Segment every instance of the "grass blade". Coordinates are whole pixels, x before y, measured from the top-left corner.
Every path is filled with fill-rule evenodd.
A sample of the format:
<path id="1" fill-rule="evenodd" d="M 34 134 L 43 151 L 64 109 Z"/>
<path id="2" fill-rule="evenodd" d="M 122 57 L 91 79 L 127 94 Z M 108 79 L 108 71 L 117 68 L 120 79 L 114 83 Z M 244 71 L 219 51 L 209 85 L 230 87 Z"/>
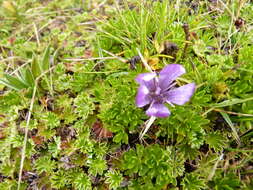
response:
<path id="1" fill-rule="evenodd" d="M 241 144 L 239 136 L 231 120 L 230 119 L 229 115 L 228 114 L 224 112 L 220 112 L 220 113 L 224 119 L 231 128 L 232 129 L 232 133 L 234 137 L 237 142 L 238 146 L 239 145 Z"/>
<path id="2" fill-rule="evenodd" d="M 10 86 L 11 84 L 12 88 L 15 88 L 19 90 L 29 87 L 27 85 L 20 80 L 15 77 L 12 76 L 8 74 L 4 74 L 4 76 L 7 80 Z"/>
<path id="3" fill-rule="evenodd" d="M 242 103 L 253 100 L 253 97 L 249 97 L 251 98 L 241 99 L 235 99 L 223 101 L 223 102 L 211 105 L 211 107 L 216 108 L 224 107 L 233 105 L 237 104 Z"/>
<path id="4" fill-rule="evenodd" d="M 2 79 L 0 79 L 0 84 L 4 84 L 3 85 L 10 88 L 14 90 L 18 90 L 16 91 L 20 90 L 20 89 L 13 86 L 8 82 Z"/>
<path id="5" fill-rule="evenodd" d="M 25 79 L 28 84 L 32 87 L 33 87 L 35 83 L 33 75 L 30 68 L 27 68 L 25 72 Z"/>
<path id="6" fill-rule="evenodd" d="M 41 66 L 43 71 L 45 71 L 49 70 L 50 66 L 50 46 L 47 46 L 44 52 L 42 59 Z"/>
<path id="7" fill-rule="evenodd" d="M 37 58 L 36 60 L 36 55 L 34 54 L 32 58 L 31 67 L 31 71 L 33 75 L 34 78 L 37 78 L 42 72 L 41 73 L 41 68 L 39 64 Z"/>

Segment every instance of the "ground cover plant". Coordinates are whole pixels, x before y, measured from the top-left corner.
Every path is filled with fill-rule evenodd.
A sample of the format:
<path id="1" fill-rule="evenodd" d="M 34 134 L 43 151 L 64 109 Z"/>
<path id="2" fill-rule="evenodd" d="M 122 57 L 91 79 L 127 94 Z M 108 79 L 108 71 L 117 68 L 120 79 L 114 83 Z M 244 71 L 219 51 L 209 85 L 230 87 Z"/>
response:
<path id="1" fill-rule="evenodd" d="M 48 189 L 103 190 L 107 189 L 194 190 L 208 189 L 223 190 L 244 190 L 253 189 L 253 151 L 252 147 L 253 101 L 253 2 L 248 0 L 228 1 L 221 0 L 163 1 L 125 0 L 121 1 L 101 0 L 90 1 L 74 0 L 0 0 L 0 166 L 0 190 L 21 189 Z"/>

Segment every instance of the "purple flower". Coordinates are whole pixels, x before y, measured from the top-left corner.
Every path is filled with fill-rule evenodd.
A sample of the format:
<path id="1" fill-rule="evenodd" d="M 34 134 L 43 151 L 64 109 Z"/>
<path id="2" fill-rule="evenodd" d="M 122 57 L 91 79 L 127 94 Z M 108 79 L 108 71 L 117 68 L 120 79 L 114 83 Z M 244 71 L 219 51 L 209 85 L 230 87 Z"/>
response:
<path id="1" fill-rule="evenodd" d="M 182 105 L 189 101 L 193 94 L 195 90 L 195 84 L 191 83 L 177 88 L 175 87 L 176 83 L 173 81 L 186 72 L 183 66 L 178 64 L 171 64 L 164 67 L 159 74 L 153 73 L 146 73 L 140 74 L 136 77 L 136 81 L 140 84 L 136 98 L 136 103 L 137 107 L 143 107 L 149 104 L 149 107 L 146 112 L 147 116 L 162 117 L 169 117 L 170 113 L 169 109 L 163 104 L 167 103 L 173 106 L 173 104 Z"/>

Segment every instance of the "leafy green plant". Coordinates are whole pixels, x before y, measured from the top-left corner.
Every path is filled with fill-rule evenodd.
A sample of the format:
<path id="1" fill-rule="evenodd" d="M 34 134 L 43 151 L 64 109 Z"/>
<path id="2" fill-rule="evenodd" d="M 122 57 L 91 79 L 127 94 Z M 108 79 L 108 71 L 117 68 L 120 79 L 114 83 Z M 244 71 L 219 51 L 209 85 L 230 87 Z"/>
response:
<path id="1" fill-rule="evenodd" d="M 90 159 L 86 162 L 88 162 L 88 166 L 90 167 L 89 169 L 89 173 L 95 176 L 98 175 L 96 174 L 102 175 L 105 170 L 107 169 L 106 161 L 103 159 L 99 159 L 101 158 L 96 159 L 92 158 L 94 159 Z"/>
<path id="2" fill-rule="evenodd" d="M 16 74 L 16 77 L 13 76 L 9 74 L 4 74 L 5 80 L 1 79 L 0 82 L 5 85 L 12 89 L 17 90 L 32 88 L 34 87 L 34 79 L 30 69 L 29 68 L 27 69 L 23 69 L 18 73 L 20 74 Z"/>
<path id="3" fill-rule="evenodd" d="M 74 189 L 131 189 L 135 190 L 142 189 L 181 189 L 185 190 L 192 189 L 252 189 L 252 151 L 253 95 L 252 62 L 253 57 L 252 40 L 253 33 L 252 26 L 253 14 L 251 1 L 139 1 L 135 0 L 113 1 L 96 0 L 92 1 L 71 0 L 40 1 L 28 0 L 10 1 L 0 2 L 0 174 L 0 189 Z M 147 72 L 147 64 L 157 73 L 168 64 L 182 64 L 187 72 L 175 81 L 175 88 L 194 82 L 196 86 L 195 94 L 185 106 L 169 106 L 171 113 L 169 117 L 155 120 L 143 138 L 139 136 L 149 118 L 145 114 L 147 107 L 137 108 L 135 102 L 138 86 L 135 79 L 138 74 Z"/>
<path id="4" fill-rule="evenodd" d="M 137 128 L 137 127 L 143 123 L 142 118 L 146 118 L 145 117 L 142 111 L 136 107 L 134 103 L 134 99 L 136 91 L 135 87 L 135 83 L 133 79 L 133 76 L 128 73 L 121 73 L 124 74 L 119 76 L 115 75 L 109 76 L 105 85 L 107 85 L 107 89 L 111 89 L 114 93 L 113 100 L 113 105 L 112 102 L 108 102 L 107 97 L 103 97 L 105 98 L 102 103 L 104 108 L 99 115 L 100 118 L 109 130 L 115 133 L 113 140 L 117 143 L 124 142 L 122 143 L 127 143 L 128 141 L 127 131 L 134 132 Z"/>
<path id="5" fill-rule="evenodd" d="M 167 149 L 163 149 L 157 145 L 153 145 L 143 148 L 145 147 L 141 145 L 137 145 L 136 150 L 137 151 L 131 150 L 124 154 L 121 165 L 122 169 L 125 170 L 125 174 L 129 175 L 133 177 L 136 173 L 141 177 L 137 179 L 138 186 L 139 188 L 143 186 L 144 188 L 144 184 L 149 184 L 151 189 L 151 187 L 160 189 L 166 185 L 170 184 L 177 185 L 176 177 L 180 176 L 184 173 L 183 159 L 182 154 L 175 152 L 171 147 L 167 147 Z"/>
<path id="6" fill-rule="evenodd" d="M 229 190 L 240 189 L 240 181 L 234 174 L 230 173 L 226 175 L 221 179 L 222 178 L 218 177 L 213 180 L 213 184 L 211 181 L 210 186 L 211 187 L 212 187 L 216 189 L 220 189 L 223 190 L 227 189 Z M 220 175 L 222 175 L 221 173 Z"/>
<path id="7" fill-rule="evenodd" d="M 18 69 L 18 71 L 14 71 L 15 75 L 14 77 L 10 74 L 5 73 L 4 76 L 5 79 L 0 79 L 0 83 L 1 83 L 12 89 L 16 90 L 20 90 L 24 89 L 28 90 L 28 89 L 32 90 L 36 85 L 36 81 L 48 72 L 50 68 L 50 46 L 48 46 L 44 51 L 43 57 L 42 57 L 41 61 L 37 61 L 37 59 L 34 55 L 31 63 L 26 65 L 25 66 Z M 45 77 L 44 77 L 47 82 L 50 90 L 49 78 Z"/>
<path id="8" fill-rule="evenodd" d="M 53 188 L 59 188 L 57 189 L 64 188 L 69 182 L 69 180 L 64 170 L 59 170 L 59 171 L 52 173 L 54 174 L 50 177 L 50 181 L 51 183 Z"/>
<path id="9" fill-rule="evenodd" d="M 43 173 L 44 171 L 47 174 L 49 174 L 53 172 L 53 171 L 56 167 L 56 163 L 53 159 L 52 161 L 50 156 L 45 156 L 43 157 L 39 157 L 41 158 L 37 159 L 35 163 L 35 167 L 39 174 Z"/>
<path id="10" fill-rule="evenodd" d="M 199 178 L 200 177 L 191 173 L 189 174 L 187 174 L 184 178 L 182 184 L 184 190 L 196 190 L 205 189 L 206 185 L 205 186 L 205 182 L 204 180 Z"/>
<path id="11" fill-rule="evenodd" d="M 204 127 L 209 123 L 209 121 L 201 116 L 195 111 L 194 111 L 188 107 L 178 107 L 173 111 L 175 112 L 171 117 L 164 119 L 159 120 L 159 123 L 163 126 L 167 126 L 164 130 L 169 136 L 171 138 L 175 137 L 177 141 L 178 144 L 187 144 L 191 146 L 191 148 L 198 148 L 204 143 L 205 133 Z M 162 133 L 163 136 L 166 133 Z"/>
<path id="12" fill-rule="evenodd" d="M 119 188 L 121 183 L 123 180 L 123 178 L 120 172 L 116 171 L 108 171 L 110 172 L 106 173 L 106 183 L 108 183 L 110 188 L 111 189 L 115 189 Z"/>
<path id="13" fill-rule="evenodd" d="M 78 190 L 87 189 L 91 189 L 91 182 L 88 176 L 85 174 L 81 172 L 82 173 L 80 173 L 76 175 L 73 183 L 75 188 Z"/>

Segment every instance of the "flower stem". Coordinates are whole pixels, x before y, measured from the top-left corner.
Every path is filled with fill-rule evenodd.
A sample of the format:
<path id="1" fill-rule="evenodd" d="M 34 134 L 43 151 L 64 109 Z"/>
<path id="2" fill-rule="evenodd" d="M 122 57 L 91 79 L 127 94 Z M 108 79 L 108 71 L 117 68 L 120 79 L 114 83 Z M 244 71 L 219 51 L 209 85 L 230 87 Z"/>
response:
<path id="1" fill-rule="evenodd" d="M 142 132 L 140 134 L 139 139 L 142 140 L 144 135 L 146 134 L 148 130 L 154 122 L 156 119 L 156 117 L 155 116 L 151 116 L 149 119 L 149 120 L 146 121 L 144 125 L 144 130 L 142 130 Z"/>
<path id="2" fill-rule="evenodd" d="M 137 47 L 137 51 L 140 57 L 143 64 L 147 70 L 153 73 L 154 72 L 150 66 L 149 66 L 147 62 L 142 55 L 139 49 Z"/>

